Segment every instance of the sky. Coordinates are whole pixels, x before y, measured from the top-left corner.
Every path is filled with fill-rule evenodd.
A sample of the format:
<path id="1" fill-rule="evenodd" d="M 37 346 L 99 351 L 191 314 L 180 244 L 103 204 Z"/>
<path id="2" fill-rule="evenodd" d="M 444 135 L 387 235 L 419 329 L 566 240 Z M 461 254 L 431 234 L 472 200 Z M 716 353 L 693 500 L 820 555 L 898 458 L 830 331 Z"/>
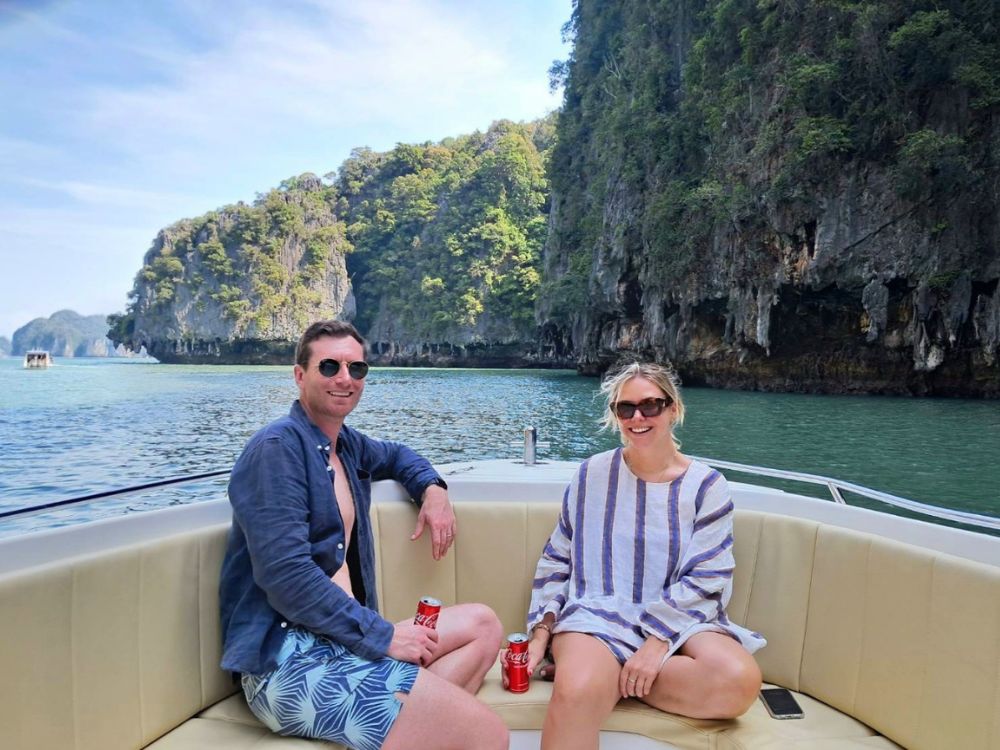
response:
<path id="1" fill-rule="evenodd" d="M 159 228 L 240 200 L 250 201 L 292 175 L 334 172 L 356 146 L 388 151 L 398 143 L 419 143 L 485 129 L 496 119 L 533 120 L 559 107 L 562 93 L 549 91 L 547 72 L 552 62 L 570 54 L 559 33 L 572 11 L 572 0 L 265 0 L 243 3 L 208 0 L 63 0 L 0 0 L 0 335 L 10 338 L 18 327 L 66 308 L 84 315 L 123 312 L 132 283 Z"/>

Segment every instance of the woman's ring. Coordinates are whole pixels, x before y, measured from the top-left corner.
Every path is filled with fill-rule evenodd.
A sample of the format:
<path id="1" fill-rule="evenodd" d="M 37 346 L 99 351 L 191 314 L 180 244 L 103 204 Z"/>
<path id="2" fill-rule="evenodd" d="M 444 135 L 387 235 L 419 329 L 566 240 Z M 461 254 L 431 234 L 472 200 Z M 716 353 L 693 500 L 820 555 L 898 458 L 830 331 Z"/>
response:
<path id="1" fill-rule="evenodd" d="M 637 682 L 637 680 L 636 678 L 632 678 L 628 680 L 629 683 L 633 683 Z"/>

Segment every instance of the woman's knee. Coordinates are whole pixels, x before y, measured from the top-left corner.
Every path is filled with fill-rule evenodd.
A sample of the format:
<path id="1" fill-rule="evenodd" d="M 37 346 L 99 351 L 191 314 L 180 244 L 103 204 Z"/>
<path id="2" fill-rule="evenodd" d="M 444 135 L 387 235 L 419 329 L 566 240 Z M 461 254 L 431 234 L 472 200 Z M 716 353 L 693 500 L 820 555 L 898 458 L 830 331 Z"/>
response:
<path id="1" fill-rule="evenodd" d="M 717 684 L 714 692 L 715 712 L 718 718 L 735 718 L 746 712 L 758 695 L 762 682 L 761 672 L 755 660 L 749 654 L 744 658 L 728 661 L 717 671 Z"/>
<path id="2" fill-rule="evenodd" d="M 557 668 L 550 705 L 554 705 L 558 710 L 591 715 L 604 709 L 611 710 L 617 701 L 617 685 L 604 685 L 596 678 L 568 675 L 564 673 L 561 677 Z"/>

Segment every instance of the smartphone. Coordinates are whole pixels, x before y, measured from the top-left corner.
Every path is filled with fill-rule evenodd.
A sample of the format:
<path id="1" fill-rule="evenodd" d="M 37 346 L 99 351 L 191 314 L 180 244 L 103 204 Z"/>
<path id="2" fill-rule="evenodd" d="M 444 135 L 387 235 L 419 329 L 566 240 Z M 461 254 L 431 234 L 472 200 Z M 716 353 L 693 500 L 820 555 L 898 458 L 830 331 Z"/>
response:
<path id="1" fill-rule="evenodd" d="M 760 693 L 761 699 L 771 716 L 775 719 L 800 719 L 804 717 L 803 711 L 789 690 L 782 688 L 763 688 Z"/>

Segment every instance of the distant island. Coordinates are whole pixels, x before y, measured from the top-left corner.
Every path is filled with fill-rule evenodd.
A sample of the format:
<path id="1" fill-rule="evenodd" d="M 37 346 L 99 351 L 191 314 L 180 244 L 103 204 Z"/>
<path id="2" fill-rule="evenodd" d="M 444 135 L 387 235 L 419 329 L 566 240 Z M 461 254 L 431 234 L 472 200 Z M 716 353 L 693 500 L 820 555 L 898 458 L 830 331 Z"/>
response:
<path id="1" fill-rule="evenodd" d="M 71 310 L 61 310 L 46 318 L 37 318 L 16 330 L 10 343 L 0 336 L 0 350 L 15 356 L 22 356 L 27 350 L 40 349 L 48 351 L 55 357 L 107 357 L 128 356 L 132 355 L 124 346 L 117 348 L 107 336 L 106 316 L 100 315 L 83 316 Z"/>

